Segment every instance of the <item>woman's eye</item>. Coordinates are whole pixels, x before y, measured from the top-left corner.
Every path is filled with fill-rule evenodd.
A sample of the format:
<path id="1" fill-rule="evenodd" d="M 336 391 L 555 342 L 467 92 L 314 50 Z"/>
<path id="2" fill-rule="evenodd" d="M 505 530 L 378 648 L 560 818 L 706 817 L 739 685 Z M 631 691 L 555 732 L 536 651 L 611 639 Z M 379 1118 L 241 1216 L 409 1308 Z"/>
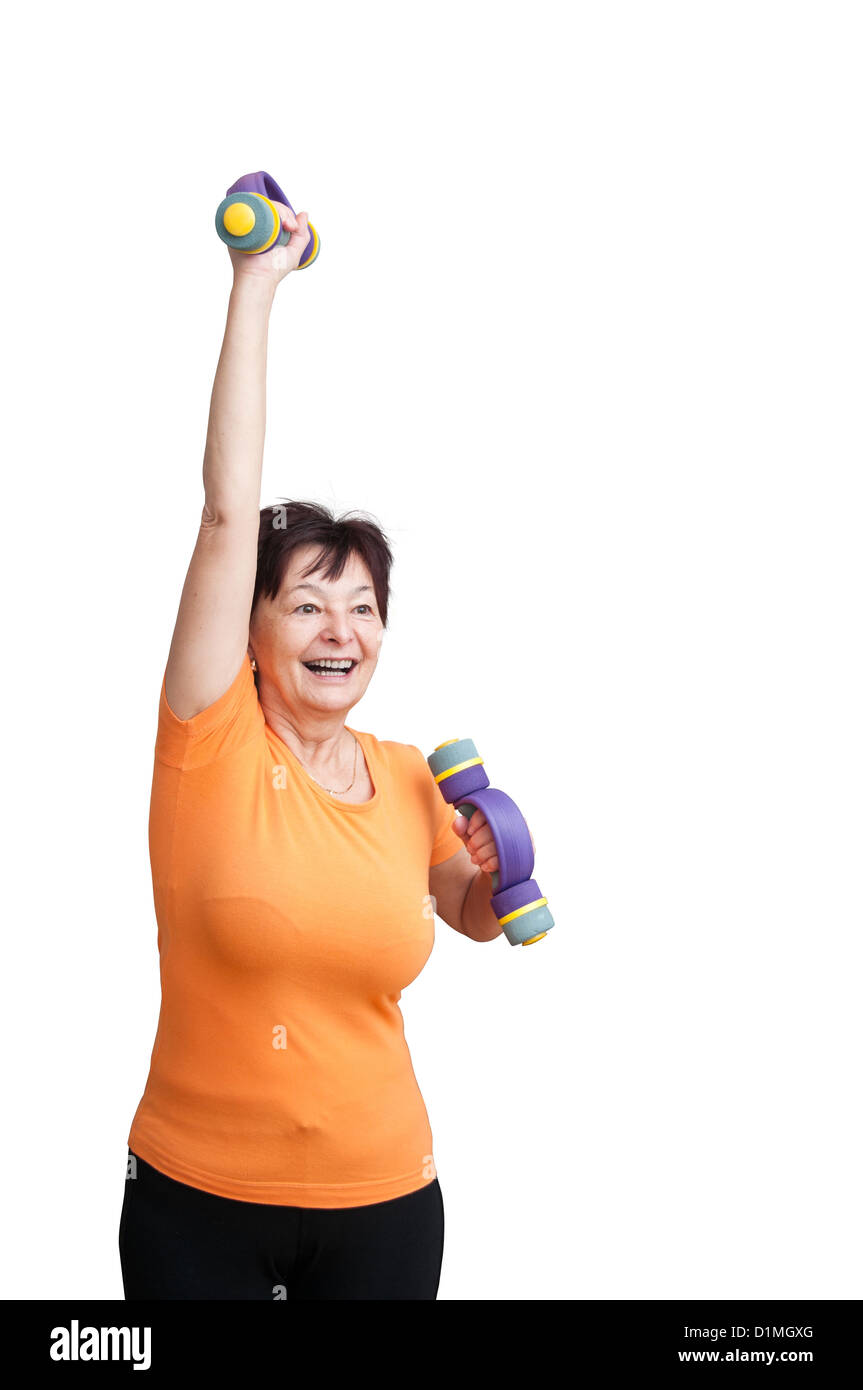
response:
<path id="1" fill-rule="evenodd" d="M 317 609 L 316 605 L 309 603 L 301 605 L 294 611 L 302 611 L 306 609 Z M 356 606 L 360 609 L 365 609 L 370 613 L 373 611 L 370 604 L 363 604 Z"/>

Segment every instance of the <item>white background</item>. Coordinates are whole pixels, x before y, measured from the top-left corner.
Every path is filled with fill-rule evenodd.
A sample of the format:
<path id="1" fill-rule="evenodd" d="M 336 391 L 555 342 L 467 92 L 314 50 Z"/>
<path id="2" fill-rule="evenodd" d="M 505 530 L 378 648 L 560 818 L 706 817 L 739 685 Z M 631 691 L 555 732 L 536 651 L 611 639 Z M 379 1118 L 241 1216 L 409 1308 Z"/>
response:
<path id="1" fill-rule="evenodd" d="M 821 3 L 316 3 L 312 6 L 149 5 L 18 8 L 4 32 L 2 242 L 4 278 L 4 590 L 8 609 L 4 726 L 8 859 L 4 940 L 4 1297 L 122 1299 L 117 1240 L 129 1126 L 146 1080 L 160 997 L 146 825 L 159 685 L 203 499 L 201 473 L 209 397 L 224 328 L 231 267 L 212 220 L 227 186 L 246 171 L 269 170 L 322 236 L 317 264 L 280 285 L 271 318 L 263 505 L 289 496 L 372 512 L 396 547 L 390 629 L 371 688 L 348 722 L 427 750 L 457 735 L 475 738 L 492 777 L 526 812 L 556 928 L 532 949 L 467 942 L 439 921 L 432 960 L 401 1000 L 415 1069 L 429 1111 L 447 1222 L 441 1300 L 860 1298 L 861 675 L 861 24 L 859 6 Z"/>

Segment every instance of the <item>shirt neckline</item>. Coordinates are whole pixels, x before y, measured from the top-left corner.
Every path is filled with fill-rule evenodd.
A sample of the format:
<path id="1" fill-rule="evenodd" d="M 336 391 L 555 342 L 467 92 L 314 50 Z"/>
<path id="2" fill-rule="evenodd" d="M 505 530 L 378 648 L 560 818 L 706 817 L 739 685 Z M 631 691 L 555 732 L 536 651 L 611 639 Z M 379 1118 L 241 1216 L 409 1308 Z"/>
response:
<path id="1" fill-rule="evenodd" d="M 348 802 L 325 791 L 310 775 L 293 751 L 265 720 L 266 730 L 286 752 L 304 782 L 321 801 L 330 806 L 336 805 L 339 810 L 352 813 L 367 811 L 374 807 L 380 800 L 380 775 L 370 751 L 365 734 L 347 725 L 343 726 L 355 737 L 366 760 L 367 769 L 374 788 L 373 796 L 364 802 L 356 803 Z"/>

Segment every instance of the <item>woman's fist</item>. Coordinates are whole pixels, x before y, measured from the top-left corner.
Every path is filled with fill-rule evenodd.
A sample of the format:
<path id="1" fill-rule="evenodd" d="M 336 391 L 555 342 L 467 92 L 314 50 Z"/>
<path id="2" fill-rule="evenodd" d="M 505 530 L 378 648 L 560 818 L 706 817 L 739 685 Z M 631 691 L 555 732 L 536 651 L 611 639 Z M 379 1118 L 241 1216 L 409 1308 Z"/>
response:
<path id="1" fill-rule="evenodd" d="M 490 874 L 498 871 L 499 865 L 491 830 L 484 814 L 477 807 L 468 818 L 457 811 L 453 826 L 454 831 L 463 841 L 473 863 L 485 872 Z M 535 853 L 535 845 L 528 826 L 532 846 Z"/>
<path id="2" fill-rule="evenodd" d="M 271 200 L 281 216 L 281 225 L 291 233 L 290 240 L 285 246 L 274 246 L 269 251 L 249 254 L 228 245 L 228 252 L 234 268 L 235 279 L 240 276 L 247 276 L 267 279 L 277 284 L 297 266 L 311 238 L 308 213 L 303 211 L 295 215 L 287 205 Z"/>

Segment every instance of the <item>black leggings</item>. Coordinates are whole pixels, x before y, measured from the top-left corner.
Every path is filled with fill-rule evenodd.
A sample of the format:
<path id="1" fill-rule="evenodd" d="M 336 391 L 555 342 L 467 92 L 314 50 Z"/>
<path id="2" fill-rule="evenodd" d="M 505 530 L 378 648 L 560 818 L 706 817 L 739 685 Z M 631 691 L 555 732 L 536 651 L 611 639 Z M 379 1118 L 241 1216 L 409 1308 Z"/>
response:
<path id="1" fill-rule="evenodd" d="M 219 1196 L 174 1180 L 130 1152 L 119 1233 L 119 1245 L 125 1300 L 244 1300 L 317 1299 L 340 1300 L 434 1300 L 437 1296 L 443 1254 L 444 1210 L 438 1178 L 412 1193 L 374 1204 L 338 1209 L 308 1208 L 252 1203 Z"/>

